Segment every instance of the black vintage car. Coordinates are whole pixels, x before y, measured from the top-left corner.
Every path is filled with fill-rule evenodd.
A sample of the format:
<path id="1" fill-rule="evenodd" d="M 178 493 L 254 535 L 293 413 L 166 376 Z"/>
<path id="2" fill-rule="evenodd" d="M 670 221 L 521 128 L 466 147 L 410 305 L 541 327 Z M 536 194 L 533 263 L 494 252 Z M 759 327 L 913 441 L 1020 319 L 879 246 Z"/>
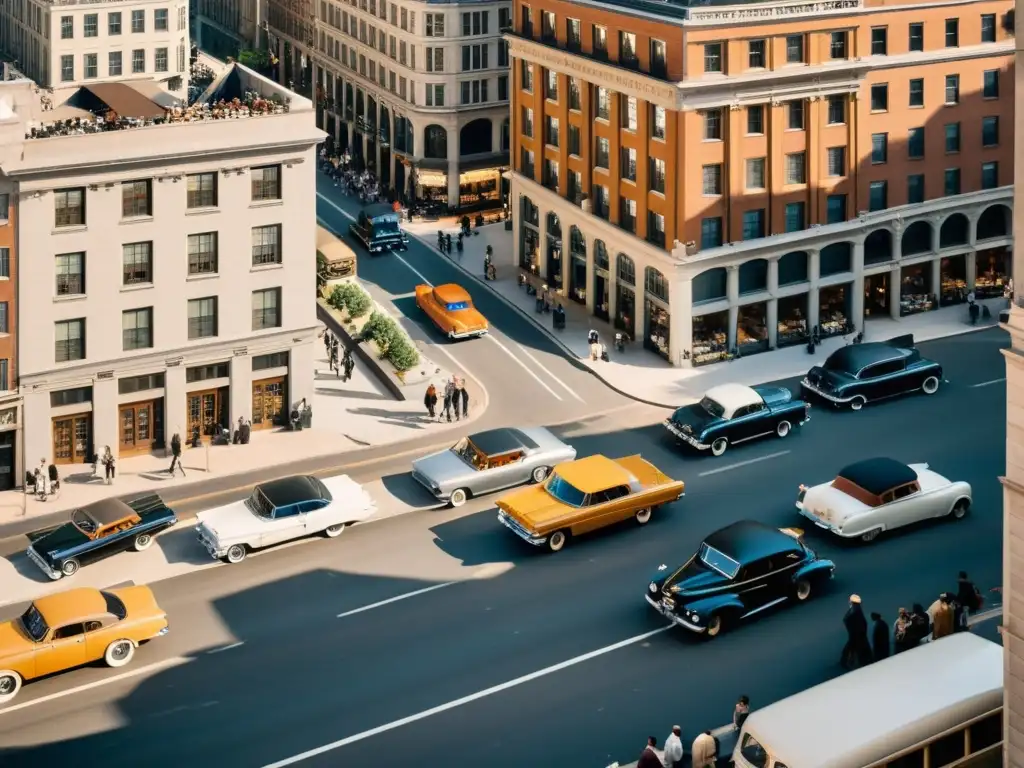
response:
<path id="1" fill-rule="evenodd" d="M 871 342 L 844 346 L 832 353 L 822 366 L 814 366 L 800 384 L 804 390 L 837 406 L 847 406 L 856 411 L 869 402 L 918 391 L 931 395 L 936 393 L 943 379 L 943 368 L 937 363 L 922 357 L 915 347 L 913 335 L 907 335 L 880 342 Z"/>
<path id="2" fill-rule="evenodd" d="M 408 237 L 401 229 L 399 215 L 390 204 L 381 203 L 367 206 L 361 210 L 357 220 L 350 225 L 350 234 L 361 243 L 372 254 L 378 254 L 388 250 L 405 251 L 408 247 Z"/>
<path id="3" fill-rule="evenodd" d="M 794 427 L 799 427 L 808 422 L 810 406 L 801 400 L 794 400 L 792 393 L 787 388 L 762 386 L 750 387 L 737 384 L 726 384 L 710 389 L 700 402 L 679 408 L 663 424 L 678 442 L 684 443 L 700 451 L 709 451 L 715 456 L 721 456 L 730 445 L 773 434 L 781 438 L 788 436 Z"/>
<path id="4" fill-rule="evenodd" d="M 143 551 L 152 545 L 155 535 L 177 523 L 176 515 L 156 493 L 127 500 L 113 498 L 103 499 L 73 510 L 68 522 L 34 540 L 27 551 L 28 557 L 48 576 L 54 580 L 77 573 L 81 566 L 129 549 Z"/>
<path id="5" fill-rule="evenodd" d="M 683 566 L 673 570 L 662 564 L 655 578 L 650 582 L 645 598 L 654 609 L 679 626 L 710 638 L 719 635 L 724 628 L 786 601 L 805 602 L 832 578 L 835 567 L 831 561 L 820 558 L 802 542 L 802 532 L 798 529 L 778 529 L 753 521 L 739 521 L 719 530 L 707 537 L 698 550 Z"/>

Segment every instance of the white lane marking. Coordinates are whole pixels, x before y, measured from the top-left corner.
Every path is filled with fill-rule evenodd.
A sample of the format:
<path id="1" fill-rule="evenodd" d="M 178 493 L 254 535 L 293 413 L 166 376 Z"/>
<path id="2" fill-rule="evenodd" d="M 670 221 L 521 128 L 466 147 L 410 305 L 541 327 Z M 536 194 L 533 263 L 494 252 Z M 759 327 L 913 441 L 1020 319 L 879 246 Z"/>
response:
<path id="1" fill-rule="evenodd" d="M 506 682 L 386 724 L 302 753 L 265 766 L 265 768 L 283 768 L 346 746 L 459 707 L 563 670 L 620 649 L 643 642 L 654 636 L 671 629 L 674 625 L 669 625 L 584 654 Z"/>
<path id="2" fill-rule="evenodd" d="M 403 264 L 411 271 L 425 284 L 431 287 L 434 287 L 433 283 L 429 280 L 418 270 L 414 267 L 403 257 L 396 252 L 392 252 L 391 255 L 392 256 Z M 414 291 L 412 295 L 416 295 Z"/>
<path id="3" fill-rule="evenodd" d="M 245 645 L 244 641 L 240 641 L 229 645 L 223 646 L 209 650 L 205 653 L 210 654 L 215 654 L 230 650 Z"/>
<path id="4" fill-rule="evenodd" d="M 337 615 L 337 618 L 343 618 L 370 610 L 410 598 L 448 587 L 462 582 L 449 582 L 436 585 L 426 588 L 403 594 L 384 600 L 342 613 Z"/>
<path id="5" fill-rule="evenodd" d="M 565 389 L 569 394 L 580 402 L 585 404 L 585 402 L 575 391 L 556 376 L 547 368 L 532 354 L 521 344 L 517 342 L 516 345 L 520 350 L 525 355 L 541 370 L 545 372 L 551 379 Z"/>
<path id="6" fill-rule="evenodd" d="M 5 715 L 37 705 L 69 696 L 124 680 L 143 675 L 159 670 L 175 667 L 192 661 L 193 659 L 186 657 L 174 657 L 169 659 L 133 669 L 129 671 L 89 683 L 68 689 L 0 709 L 0 716 Z"/>
<path id="7" fill-rule="evenodd" d="M 408 299 L 415 298 L 416 294 L 414 290 L 413 292 L 409 292 L 401 294 L 391 296 L 392 300 L 397 299 L 404 300 Z"/>
<path id="8" fill-rule="evenodd" d="M 743 461 L 699 473 L 698 477 L 704 477 L 728 471 L 760 462 L 780 457 L 791 453 L 789 450 L 772 453 L 761 457 Z"/>
<path id="9" fill-rule="evenodd" d="M 538 375 L 510 350 L 500 342 L 492 335 L 486 336 L 503 351 L 525 371 L 557 400 L 562 401 L 563 398 L 559 395 L 541 379 Z"/>
<path id="10" fill-rule="evenodd" d="M 1003 608 L 1002 605 L 997 605 L 987 610 L 968 617 L 968 626 L 972 626 L 1001 616 L 1003 612 Z"/>
<path id="11" fill-rule="evenodd" d="M 1006 381 L 1005 376 L 1004 378 L 1000 378 L 975 384 L 970 386 L 970 388 L 980 388 L 1004 382 Z"/>
<path id="12" fill-rule="evenodd" d="M 316 196 L 333 208 L 339 213 L 354 223 L 357 219 L 327 197 L 318 191 L 317 190 Z"/>

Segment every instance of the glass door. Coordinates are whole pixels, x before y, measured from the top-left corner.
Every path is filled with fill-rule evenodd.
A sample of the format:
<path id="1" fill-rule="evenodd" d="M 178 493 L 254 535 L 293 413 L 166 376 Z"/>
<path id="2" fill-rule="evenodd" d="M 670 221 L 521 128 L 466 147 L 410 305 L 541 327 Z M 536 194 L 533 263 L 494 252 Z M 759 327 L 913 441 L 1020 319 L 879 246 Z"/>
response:
<path id="1" fill-rule="evenodd" d="M 149 403 L 120 406 L 120 455 L 151 451 L 153 441 L 153 417 L 154 405 Z"/>
<path id="2" fill-rule="evenodd" d="M 72 416 L 55 418 L 52 425 L 53 453 L 53 464 L 82 464 L 87 463 L 89 457 L 91 442 L 91 413 Z"/>

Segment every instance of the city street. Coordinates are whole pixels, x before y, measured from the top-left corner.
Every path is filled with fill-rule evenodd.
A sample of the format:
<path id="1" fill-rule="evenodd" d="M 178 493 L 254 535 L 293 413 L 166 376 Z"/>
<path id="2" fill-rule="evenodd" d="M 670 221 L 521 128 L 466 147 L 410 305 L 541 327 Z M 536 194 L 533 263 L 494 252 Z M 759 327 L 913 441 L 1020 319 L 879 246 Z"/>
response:
<path id="1" fill-rule="evenodd" d="M 491 392 L 490 411 L 473 429 L 499 423 L 551 423 L 579 419 L 556 429 L 583 454 L 642 455 L 687 485 L 684 499 L 658 512 L 646 528 L 629 525 L 576 541 L 556 556 L 533 550 L 496 522 L 493 498 L 475 499 L 459 510 L 428 508 L 407 475 L 408 459 L 375 453 L 350 474 L 392 498 L 385 520 L 352 528 L 337 540 L 310 540 L 261 554 L 237 566 L 212 565 L 198 546 L 175 548 L 182 572 L 153 584 L 157 599 L 169 614 L 171 633 L 142 648 L 127 669 L 84 668 L 28 685 L 0 715 L 0 761 L 4 766 L 144 764 L 148 766 L 418 765 L 567 766 L 593 768 L 634 760 L 650 732 L 663 739 L 674 722 L 683 725 L 684 738 L 727 722 L 737 696 L 748 694 L 755 708 L 838 674 L 846 600 L 853 591 L 891 623 L 899 606 L 930 602 L 965 569 L 984 591 L 1000 583 L 1005 420 L 1004 331 L 992 330 L 921 344 L 921 353 L 943 363 L 948 383 L 933 397 L 913 396 L 847 413 L 815 405 L 810 423 L 789 437 L 740 445 L 719 459 L 683 453 L 667 440 L 660 422 L 666 412 L 622 400 L 557 355 L 540 332 L 497 300 L 483 293 L 473 297 L 498 330 L 488 338 L 450 346 L 452 357 Z M 825 483 L 846 463 L 877 455 L 930 464 L 936 472 L 974 485 L 974 509 L 963 521 L 941 520 L 885 535 L 870 545 L 849 545 L 808 530 L 807 543 L 838 566 L 831 588 L 806 605 L 785 606 L 708 644 L 666 626 L 642 598 L 650 576 L 660 564 L 677 565 L 689 557 L 708 532 L 745 517 L 780 526 L 803 526 L 793 506 L 799 483 Z M 387 289 L 399 307 L 418 281 L 457 282 L 458 272 L 417 243 L 407 254 L 360 260 L 360 276 Z M 323 204 L 319 215 L 338 231 L 347 231 L 347 219 Z M 0 612 L 12 616 L 23 607 L 13 604 Z M 603 416 L 582 417 L 626 405 Z"/>

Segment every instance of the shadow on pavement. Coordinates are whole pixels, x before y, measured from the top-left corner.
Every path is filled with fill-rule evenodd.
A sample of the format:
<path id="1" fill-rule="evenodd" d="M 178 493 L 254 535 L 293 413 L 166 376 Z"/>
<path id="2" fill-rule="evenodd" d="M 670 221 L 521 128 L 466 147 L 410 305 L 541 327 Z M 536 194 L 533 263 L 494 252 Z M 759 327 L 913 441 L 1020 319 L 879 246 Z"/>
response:
<path id="1" fill-rule="evenodd" d="M 14 571 L 20 576 L 30 581 L 41 584 L 49 584 L 52 580 L 41 571 L 39 567 L 32 562 L 23 552 L 4 558 L 9 562 Z"/>
<path id="2" fill-rule="evenodd" d="M 411 471 L 398 474 L 388 475 L 381 478 L 381 482 L 385 490 L 398 501 L 410 507 L 417 508 L 438 507 L 440 504 L 436 498 L 421 485 L 412 478 Z"/>
<path id="3" fill-rule="evenodd" d="M 373 417 L 379 419 L 381 423 L 417 430 L 422 430 L 432 421 L 426 414 L 412 413 L 405 411 L 393 411 L 385 409 L 366 407 L 349 408 L 351 413 Z"/>
<path id="4" fill-rule="evenodd" d="M 157 537 L 156 544 L 162 551 L 168 563 L 181 563 L 195 565 L 206 565 L 214 561 L 200 542 L 194 528 L 190 525 L 186 527 L 179 526 Z"/>

